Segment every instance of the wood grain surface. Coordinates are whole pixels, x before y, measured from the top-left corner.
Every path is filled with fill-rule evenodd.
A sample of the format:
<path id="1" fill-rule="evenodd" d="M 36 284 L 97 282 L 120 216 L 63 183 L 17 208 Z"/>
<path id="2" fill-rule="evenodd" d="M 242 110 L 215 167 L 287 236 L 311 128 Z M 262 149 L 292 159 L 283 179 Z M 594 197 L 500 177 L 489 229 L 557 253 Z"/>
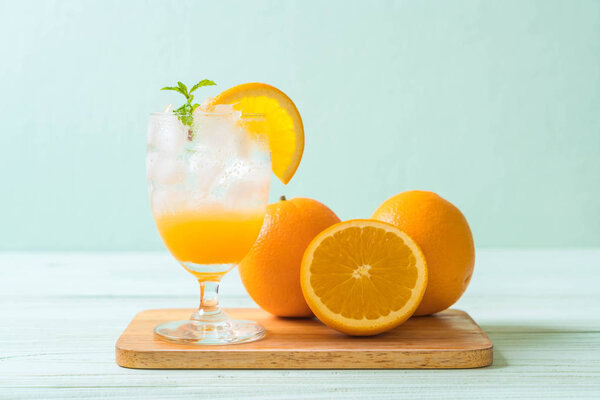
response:
<path id="1" fill-rule="evenodd" d="M 381 369 L 404 368 L 470 368 L 486 366 L 492 363 L 493 350 L 491 341 L 473 320 L 465 312 L 458 310 L 448 310 L 434 316 L 413 318 L 390 332 L 370 337 L 351 337 L 332 330 L 315 319 L 286 319 L 274 317 L 258 308 L 227 309 L 232 318 L 258 321 L 266 328 L 267 334 L 262 340 L 244 344 L 221 346 L 182 345 L 166 342 L 154 337 L 153 328 L 164 321 L 186 319 L 192 313 L 193 309 L 160 309 L 143 311 L 136 316 L 119 339 L 116 346 L 116 360 L 119 365 L 130 368 L 157 369 Z"/>
<path id="2" fill-rule="evenodd" d="M 406 398 L 413 400 L 450 399 L 584 399 L 597 400 L 600 396 L 600 292 L 597 287 L 600 276 L 600 249 L 478 249 L 475 271 L 470 286 L 455 307 L 467 311 L 486 333 L 494 344 L 494 361 L 490 367 L 466 369 L 356 369 L 334 370 L 240 369 L 218 370 L 132 369 L 119 367 L 115 361 L 115 342 L 139 310 L 192 307 L 198 304 L 198 284 L 167 252 L 127 253 L 61 253 L 53 252 L 19 253 L 0 253 L 0 317 L 0 399 L 21 400 L 79 399 L 160 400 L 190 399 L 233 400 L 384 400 Z M 229 308 L 256 307 L 244 290 L 236 270 L 225 276 L 220 292 L 223 306 Z"/>

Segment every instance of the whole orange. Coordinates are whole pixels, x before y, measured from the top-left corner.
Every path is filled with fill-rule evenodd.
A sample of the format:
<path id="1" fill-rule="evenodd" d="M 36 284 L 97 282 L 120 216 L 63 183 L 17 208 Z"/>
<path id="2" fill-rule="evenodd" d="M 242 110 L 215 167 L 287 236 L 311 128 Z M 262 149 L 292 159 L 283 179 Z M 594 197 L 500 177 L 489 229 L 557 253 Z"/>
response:
<path id="1" fill-rule="evenodd" d="M 428 270 L 428 283 L 422 300 L 414 315 L 428 315 L 447 309 L 459 299 L 466 289 L 471 279 L 474 267 L 475 255 L 473 237 L 469 226 L 464 216 L 458 208 L 435 193 L 427 191 L 406 191 L 389 198 L 373 213 L 372 218 L 393 224 L 409 235 L 420 247 L 426 259 Z"/>
<path id="2" fill-rule="evenodd" d="M 302 258 L 307 247 L 314 237 L 330 226 L 341 221 L 336 214 L 326 206 L 318 201 L 306 198 L 296 198 L 287 200 L 283 196 L 280 201 L 269 205 L 261 231 L 254 245 L 239 265 L 239 270 L 242 281 L 252 299 L 263 309 L 277 316 L 286 317 L 309 317 L 313 315 L 303 296 L 300 281 L 300 271 Z"/>

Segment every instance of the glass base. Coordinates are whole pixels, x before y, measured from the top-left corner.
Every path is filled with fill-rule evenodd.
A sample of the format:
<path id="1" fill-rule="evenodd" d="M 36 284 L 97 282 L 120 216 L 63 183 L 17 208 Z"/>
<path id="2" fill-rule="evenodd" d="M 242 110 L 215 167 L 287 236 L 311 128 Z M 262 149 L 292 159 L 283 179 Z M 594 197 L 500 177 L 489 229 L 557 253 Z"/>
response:
<path id="1" fill-rule="evenodd" d="M 261 339 L 265 334 L 265 329 L 259 324 L 255 322 L 246 320 L 236 320 L 228 318 L 224 321 L 216 323 L 210 323 L 192 320 L 173 321 L 164 323 L 155 327 L 154 331 L 156 336 L 162 340 L 181 344 L 202 345 L 222 345 L 252 342 Z"/>

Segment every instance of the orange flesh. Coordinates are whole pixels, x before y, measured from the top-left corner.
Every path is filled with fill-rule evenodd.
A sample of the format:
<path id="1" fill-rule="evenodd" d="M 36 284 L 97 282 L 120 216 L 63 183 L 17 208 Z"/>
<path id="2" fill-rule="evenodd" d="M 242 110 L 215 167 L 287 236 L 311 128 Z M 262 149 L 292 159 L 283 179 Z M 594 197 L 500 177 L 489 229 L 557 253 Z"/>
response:
<path id="1" fill-rule="evenodd" d="M 416 259 L 410 250 L 397 235 L 372 227 L 348 228 L 325 239 L 314 253 L 313 263 L 310 267 L 311 275 L 311 284 L 316 294 L 331 311 L 350 319 L 377 319 L 388 314 L 392 311 L 401 309 L 411 297 L 411 291 L 415 286 L 417 279 Z"/>
<path id="2" fill-rule="evenodd" d="M 301 269 L 301 285 L 304 296 L 311 310 L 325 324 L 341 332 L 351 335 L 372 335 L 384 332 L 397 326 L 407 320 L 417 308 L 421 300 L 427 284 L 427 268 L 425 259 L 418 245 L 405 233 L 392 225 L 378 221 L 361 219 L 342 222 L 325 229 L 310 243 L 303 257 Z"/>

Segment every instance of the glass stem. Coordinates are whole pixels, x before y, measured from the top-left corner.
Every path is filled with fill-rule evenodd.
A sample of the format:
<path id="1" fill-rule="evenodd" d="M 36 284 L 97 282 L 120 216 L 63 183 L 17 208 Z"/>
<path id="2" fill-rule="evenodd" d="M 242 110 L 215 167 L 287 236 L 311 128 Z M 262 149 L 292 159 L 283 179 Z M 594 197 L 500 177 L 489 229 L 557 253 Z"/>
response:
<path id="1" fill-rule="evenodd" d="M 227 316 L 219 306 L 218 295 L 219 281 L 209 281 L 199 280 L 200 288 L 200 306 L 192 315 L 190 319 L 201 323 L 220 323 L 227 320 Z"/>

